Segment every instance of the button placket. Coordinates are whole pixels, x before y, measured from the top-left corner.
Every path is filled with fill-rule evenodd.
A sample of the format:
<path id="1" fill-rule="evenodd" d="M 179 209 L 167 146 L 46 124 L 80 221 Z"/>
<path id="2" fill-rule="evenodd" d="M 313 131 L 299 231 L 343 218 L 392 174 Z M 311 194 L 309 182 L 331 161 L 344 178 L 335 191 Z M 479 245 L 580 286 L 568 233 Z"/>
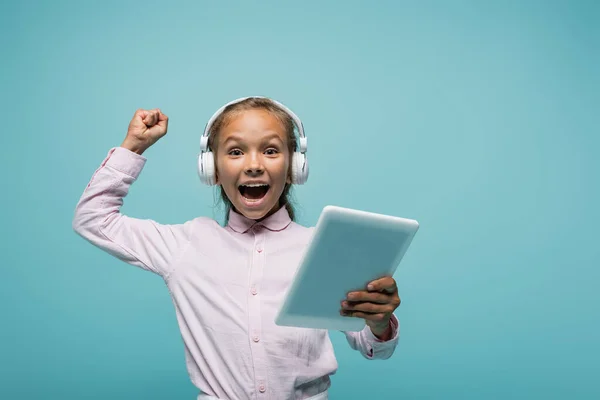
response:
<path id="1" fill-rule="evenodd" d="M 252 227 L 255 234 L 255 248 L 258 253 L 262 253 L 263 249 L 262 242 L 263 235 L 261 234 L 262 230 L 262 226 L 260 225 L 256 225 Z"/>
<path id="2" fill-rule="evenodd" d="M 262 325 L 260 309 L 260 296 L 258 296 L 258 288 L 262 280 L 265 260 L 264 248 L 265 232 L 262 226 L 257 224 L 253 226 L 251 230 L 254 237 L 253 246 L 251 249 L 251 258 L 250 285 L 248 293 L 248 301 L 249 323 L 248 330 L 253 364 L 255 372 L 256 386 L 261 398 L 264 398 L 266 390 L 267 362 L 267 357 L 263 341 L 261 337 L 261 329 Z"/>

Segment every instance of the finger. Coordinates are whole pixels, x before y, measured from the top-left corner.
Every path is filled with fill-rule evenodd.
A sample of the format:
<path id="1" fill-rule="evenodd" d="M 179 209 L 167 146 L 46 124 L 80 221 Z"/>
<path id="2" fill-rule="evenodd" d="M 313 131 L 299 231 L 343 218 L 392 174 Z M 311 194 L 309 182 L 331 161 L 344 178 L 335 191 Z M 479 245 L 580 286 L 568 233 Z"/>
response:
<path id="1" fill-rule="evenodd" d="M 141 119 L 139 120 L 144 120 L 148 114 L 149 114 L 147 110 L 141 109 L 137 109 L 134 115 L 134 117 Z"/>
<path id="2" fill-rule="evenodd" d="M 397 285 L 395 281 L 392 276 L 388 276 L 376 280 L 369 283 L 367 287 L 368 291 L 377 291 L 389 293 L 393 293 L 397 291 Z"/>
<path id="3" fill-rule="evenodd" d="M 157 111 L 155 110 L 150 110 L 148 114 L 144 121 L 147 124 L 145 125 L 151 126 L 155 125 L 158 119 Z"/>
<path id="4" fill-rule="evenodd" d="M 350 292 L 347 296 L 347 300 L 354 302 L 360 301 L 364 301 L 383 304 L 390 302 L 390 295 L 386 293 L 376 292 L 356 291 L 358 292 Z"/>
<path id="5" fill-rule="evenodd" d="M 144 122 L 148 122 L 151 116 L 151 111 L 149 110 L 143 110 L 140 114 L 141 117 Z"/>
<path id="6" fill-rule="evenodd" d="M 168 116 L 163 113 L 162 113 L 160 109 L 158 109 L 158 125 L 167 127 L 166 126 L 168 125 Z"/>
<path id="7" fill-rule="evenodd" d="M 386 314 L 382 313 L 369 313 L 357 311 L 346 311 L 341 313 L 341 315 L 348 317 L 362 318 L 363 319 L 376 322 L 380 322 L 384 320 L 387 318 Z"/>
<path id="8" fill-rule="evenodd" d="M 343 302 L 342 305 L 342 309 L 350 311 L 359 311 L 371 313 L 389 313 L 393 312 L 395 307 L 390 304 L 380 304 L 365 302 L 355 303 L 347 302 Z"/>

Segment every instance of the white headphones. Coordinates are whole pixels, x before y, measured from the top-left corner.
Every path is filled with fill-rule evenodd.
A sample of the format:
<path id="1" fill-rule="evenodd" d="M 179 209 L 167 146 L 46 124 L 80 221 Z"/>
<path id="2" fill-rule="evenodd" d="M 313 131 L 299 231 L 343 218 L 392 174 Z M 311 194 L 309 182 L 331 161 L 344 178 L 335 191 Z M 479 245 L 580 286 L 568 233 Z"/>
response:
<path id="1" fill-rule="evenodd" d="M 299 135 L 299 143 L 300 151 L 295 151 L 291 160 L 292 164 L 292 183 L 300 185 L 307 181 L 309 171 L 307 157 L 306 159 L 307 141 L 305 136 L 302 122 L 295 113 L 281 103 L 263 96 L 252 96 L 238 99 L 228 103 L 215 112 L 206 125 L 204 132 L 201 138 L 200 145 L 201 152 L 198 157 L 198 172 L 201 182 L 208 185 L 215 185 L 215 169 L 214 156 L 212 152 L 208 147 L 208 138 L 214 122 L 228 106 L 250 98 L 261 98 L 268 99 L 285 111 L 292 119 Z"/>

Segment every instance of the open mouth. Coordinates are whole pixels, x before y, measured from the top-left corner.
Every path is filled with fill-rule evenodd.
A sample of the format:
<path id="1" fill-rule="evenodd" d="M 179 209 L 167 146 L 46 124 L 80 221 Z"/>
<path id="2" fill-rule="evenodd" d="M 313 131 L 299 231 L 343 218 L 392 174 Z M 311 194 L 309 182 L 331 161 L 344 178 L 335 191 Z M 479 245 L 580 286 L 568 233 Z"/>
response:
<path id="1" fill-rule="evenodd" d="M 238 189 L 241 195 L 246 199 L 250 201 L 258 201 L 263 198 L 264 198 L 268 191 L 270 186 L 266 184 L 262 184 L 258 185 L 239 185 Z"/>

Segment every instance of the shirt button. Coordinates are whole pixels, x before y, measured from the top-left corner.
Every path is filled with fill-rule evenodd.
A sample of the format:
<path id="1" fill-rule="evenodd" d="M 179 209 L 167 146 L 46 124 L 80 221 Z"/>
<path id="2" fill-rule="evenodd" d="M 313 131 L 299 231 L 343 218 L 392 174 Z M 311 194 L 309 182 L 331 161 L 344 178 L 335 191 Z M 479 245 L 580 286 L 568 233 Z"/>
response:
<path id="1" fill-rule="evenodd" d="M 261 247 L 257 247 L 257 249 L 256 249 L 258 253 L 261 253 L 262 252 L 262 248 Z"/>
<path id="2" fill-rule="evenodd" d="M 259 391 L 263 393 L 267 390 L 266 389 L 265 385 L 261 384 L 259 387 Z"/>
<path id="3" fill-rule="evenodd" d="M 259 342 L 259 338 L 256 334 L 254 337 L 253 335 L 253 341 L 255 342 Z"/>
<path id="4" fill-rule="evenodd" d="M 251 291 L 252 295 L 256 295 L 257 294 L 257 290 L 255 286 L 254 285 L 251 289 Z"/>

